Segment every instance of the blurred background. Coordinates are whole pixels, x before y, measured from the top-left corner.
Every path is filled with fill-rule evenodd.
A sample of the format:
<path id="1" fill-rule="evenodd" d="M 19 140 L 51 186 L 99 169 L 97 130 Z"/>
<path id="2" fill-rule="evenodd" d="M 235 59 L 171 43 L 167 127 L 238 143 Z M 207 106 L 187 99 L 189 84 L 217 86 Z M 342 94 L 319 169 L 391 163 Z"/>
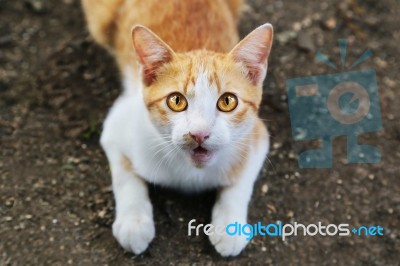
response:
<path id="1" fill-rule="evenodd" d="M 381 225 L 384 229 L 384 237 L 321 237 L 299 236 L 290 238 L 285 242 L 275 237 L 255 237 L 242 254 L 234 259 L 223 259 L 216 253 L 205 235 L 187 237 L 187 223 L 194 218 L 199 223 L 208 223 L 215 194 L 211 192 L 198 195 L 184 195 L 150 185 L 156 225 L 156 237 L 147 252 L 139 256 L 123 252 L 112 236 L 111 229 L 114 213 L 113 198 L 110 187 L 111 181 L 107 161 L 98 143 L 102 122 L 109 108 L 120 92 L 119 74 L 111 56 L 94 44 L 87 32 L 79 1 L 75 0 L 50 1 L 42 0 L 0 1 L 0 265 L 166 265 L 217 265 L 399 265 L 400 257 L 400 123 L 399 84 L 400 30 L 399 26 L 400 2 L 396 0 L 344 0 L 316 1 L 296 0 L 274 1 L 248 0 L 239 26 L 242 37 L 260 24 L 270 22 L 274 25 L 275 35 L 264 92 L 261 115 L 266 121 L 272 136 L 271 151 L 255 187 L 249 210 L 249 222 L 318 223 L 347 223 L 354 227 L 362 225 Z M 338 72 L 314 60 L 317 50 L 327 54 L 335 64 L 340 65 L 340 55 L 337 42 L 341 37 L 348 40 L 348 64 L 352 63 L 369 47 L 375 55 L 354 70 L 373 68 L 377 74 L 384 131 L 362 135 L 360 141 L 379 147 L 383 160 L 378 164 L 346 164 L 346 137 L 335 138 L 333 149 L 334 163 L 332 169 L 299 169 L 297 161 L 298 153 L 310 147 L 308 143 L 295 142 L 291 135 L 285 81 L 291 78 Z"/>

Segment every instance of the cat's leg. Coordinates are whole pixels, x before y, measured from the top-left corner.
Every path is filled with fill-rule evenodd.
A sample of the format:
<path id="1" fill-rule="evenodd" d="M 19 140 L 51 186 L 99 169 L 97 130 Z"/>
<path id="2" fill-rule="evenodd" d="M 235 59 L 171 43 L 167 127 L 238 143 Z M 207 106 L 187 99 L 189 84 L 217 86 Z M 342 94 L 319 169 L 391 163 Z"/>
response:
<path id="1" fill-rule="evenodd" d="M 247 215 L 248 205 L 252 192 L 253 182 L 251 181 L 247 183 L 243 182 L 239 182 L 232 186 L 221 189 L 218 199 L 213 208 L 212 215 L 212 225 L 220 230 L 215 230 L 214 234 L 211 234 L 209 238 L 217 251 L 223 256 L 235 256 L 239 254 L 249 242 L 243 234 L 240 236 L 236 234 L 232 236 L 227 234 L 225 231 L 226 227 L 230 224 L 236 223 L 243 225 L 247 223 Z"/>
<path id="2" fill-rule="evenodd" d="M 269 143 L 267 139 L 266 141 L 257 147 L 250 153 L 246 163 L 244 169 L 240 169 L 236 183 L 230 186 L 222 188 L 212 211 L 212 223 L 214 227 L 223 229 L 222 232 L 216 232 L 221 230 L 217 230 L 209 237 L 216 250 L 223 256 L 236 256 L 243 250 L 248 243 L 248 235 L 228 235 L 225 230 L 228 225 L 236 222 L 239 224 L 243 225 L 247 223 L 248 204 L 252 194 L 254 183 L 263 164 L 269 147 Z"/>
<path id="3" fill-rule="evenodd" d="M 112 226 L 114 236 L 123 248 L 136 254 L 142 253 L 147 248 L 149 244 L 155 236 L 155 228 L 153 218 L 152 206 L 149 198 L 147 185 L 144 180 L 135 173 L 132 165 L 128 158 L 124 156 L 113 148 L 107 147 L 107 145 L 103 145 L 107 155 L 110 164 L 112 176 L 112 184 L 116 205 L 116 218 Z"/>

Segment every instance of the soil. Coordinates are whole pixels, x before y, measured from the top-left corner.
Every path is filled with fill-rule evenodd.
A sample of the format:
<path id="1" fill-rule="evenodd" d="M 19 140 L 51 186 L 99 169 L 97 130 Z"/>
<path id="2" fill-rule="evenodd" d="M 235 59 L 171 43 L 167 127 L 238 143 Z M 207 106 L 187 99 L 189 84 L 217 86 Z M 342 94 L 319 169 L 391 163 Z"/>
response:
<path id="1" fill-rule="evenodd" d="M 120 92 L 121 86 L 117 69 L 112 57 L 93 43 L 87 32 L 79 0 L 50 1 L 42 0 L 26 0 L 14 1 L 0 0 L 0 265 L 223 265 L 400 265 L 400 135 L 399 74 L 400 36 L 399 23 L 400 3 L 396 0 L 341 0 L 319 1 L 296 0 L 276 1 L 250 0 L 239 25 L 242 37 L 257 26 L 268 21 L 274 25 L 275 37 L 260 115 L 266 122 L 272 136 L 272 145 L 268 160 L 255 186 L 249 209 L 249 222 L 318 223 L 348 223 L 351 227 L 377 225 L 384 227 L 384 236 L 349 236 L 343 237 L 303 236 L 291 237 L 284 241 L 277 237 L 255 237 L 238 258 L 222 258 L 216 253 L 204 234 L 197 237 L 187 235 L 187 223 L 194 218 L 199 223 L 209 223 L 211 209 L 215 196 L 213 191 L 197 195 L 187 195 L 150 185 L 157 235 L 145 254 L 135 256 L 122 250 L 112 236 L 111 227 L 114 216 L 114 205 L 108 164 L 98 142 L 102 122 L 109 108 Z M 346 164 L 346 137 L 338 137 L 333 143 L 334 163 L 332 169 L 300 169 L 297 162 L 297 154 L 311 146 L 306 143 L 293 141 L 286 95 L 285 81 L 290 78 L 336 72 L 313 60 L 317 49 L 328 55 L 334 63 L 340 65 L 340 56 L 337 41 L 340 37 L 349 39 L 348 64 L 352 63 L 369 47 L 375 55 L 354 70 L 373 68 L 377 74 L 383 126 L 383 130 L 362 135 L 361 141 L 378 147 L 383 155 L 379 164 Z"/>

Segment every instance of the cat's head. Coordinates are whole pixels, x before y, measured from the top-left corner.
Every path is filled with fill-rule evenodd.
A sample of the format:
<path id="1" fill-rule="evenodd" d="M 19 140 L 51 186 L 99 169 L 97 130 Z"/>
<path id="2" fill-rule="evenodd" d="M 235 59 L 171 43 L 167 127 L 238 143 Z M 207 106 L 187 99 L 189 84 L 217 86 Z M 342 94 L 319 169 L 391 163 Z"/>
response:
<path id="1" fill-rule="evenodd" d="M 252 130 L 255 122 L 262 97 L 262 86 L 267 70 L 267 60 L 271 49 L 273 34 L 272 25 L 264 24 L 253 31 L 227 54 L 217 53 L 203 50 L 184 53 L 176 53 L 165 43 L 150 30 L 142 26 L 135 26 L 132 31 L 132 38 L 137 57 L 140 64 L 143 81 L 143 97 L 149 113 L 150 119 L 162 137 L 171 142 L 176 152 L 180 152 L 197 167 L 202 167 L 213 164 L 219 156 L 230 147 L 235 146 L 240 150 L 245 143 L 242 139 L 245 134 Z"/>

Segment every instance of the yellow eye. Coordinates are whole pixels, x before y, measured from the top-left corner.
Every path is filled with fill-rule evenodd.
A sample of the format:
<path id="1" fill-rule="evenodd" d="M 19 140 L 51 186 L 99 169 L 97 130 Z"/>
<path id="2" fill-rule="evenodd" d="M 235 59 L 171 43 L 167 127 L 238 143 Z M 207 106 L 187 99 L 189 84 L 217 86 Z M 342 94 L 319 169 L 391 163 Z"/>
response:
<path id="1" fill-rule="evenodd" d="M 218 99 L 217 106 L 220 111 L 225 112 L 230 112 L 234 110 L 237 106 L 238 104 L 238 100 L 236 96 L 234 94 L 230 93 L 225 93 Z"/>
<path id="2" fill-rule="evenodd" d="M 167 98 L 167 104 L 168 106 L 172 111 L 179 112 L 186 110 L 186 109 L 188 105 L 186 98 L 180 93 L 175 92 L 175 93 L 170 94 Z"/>

